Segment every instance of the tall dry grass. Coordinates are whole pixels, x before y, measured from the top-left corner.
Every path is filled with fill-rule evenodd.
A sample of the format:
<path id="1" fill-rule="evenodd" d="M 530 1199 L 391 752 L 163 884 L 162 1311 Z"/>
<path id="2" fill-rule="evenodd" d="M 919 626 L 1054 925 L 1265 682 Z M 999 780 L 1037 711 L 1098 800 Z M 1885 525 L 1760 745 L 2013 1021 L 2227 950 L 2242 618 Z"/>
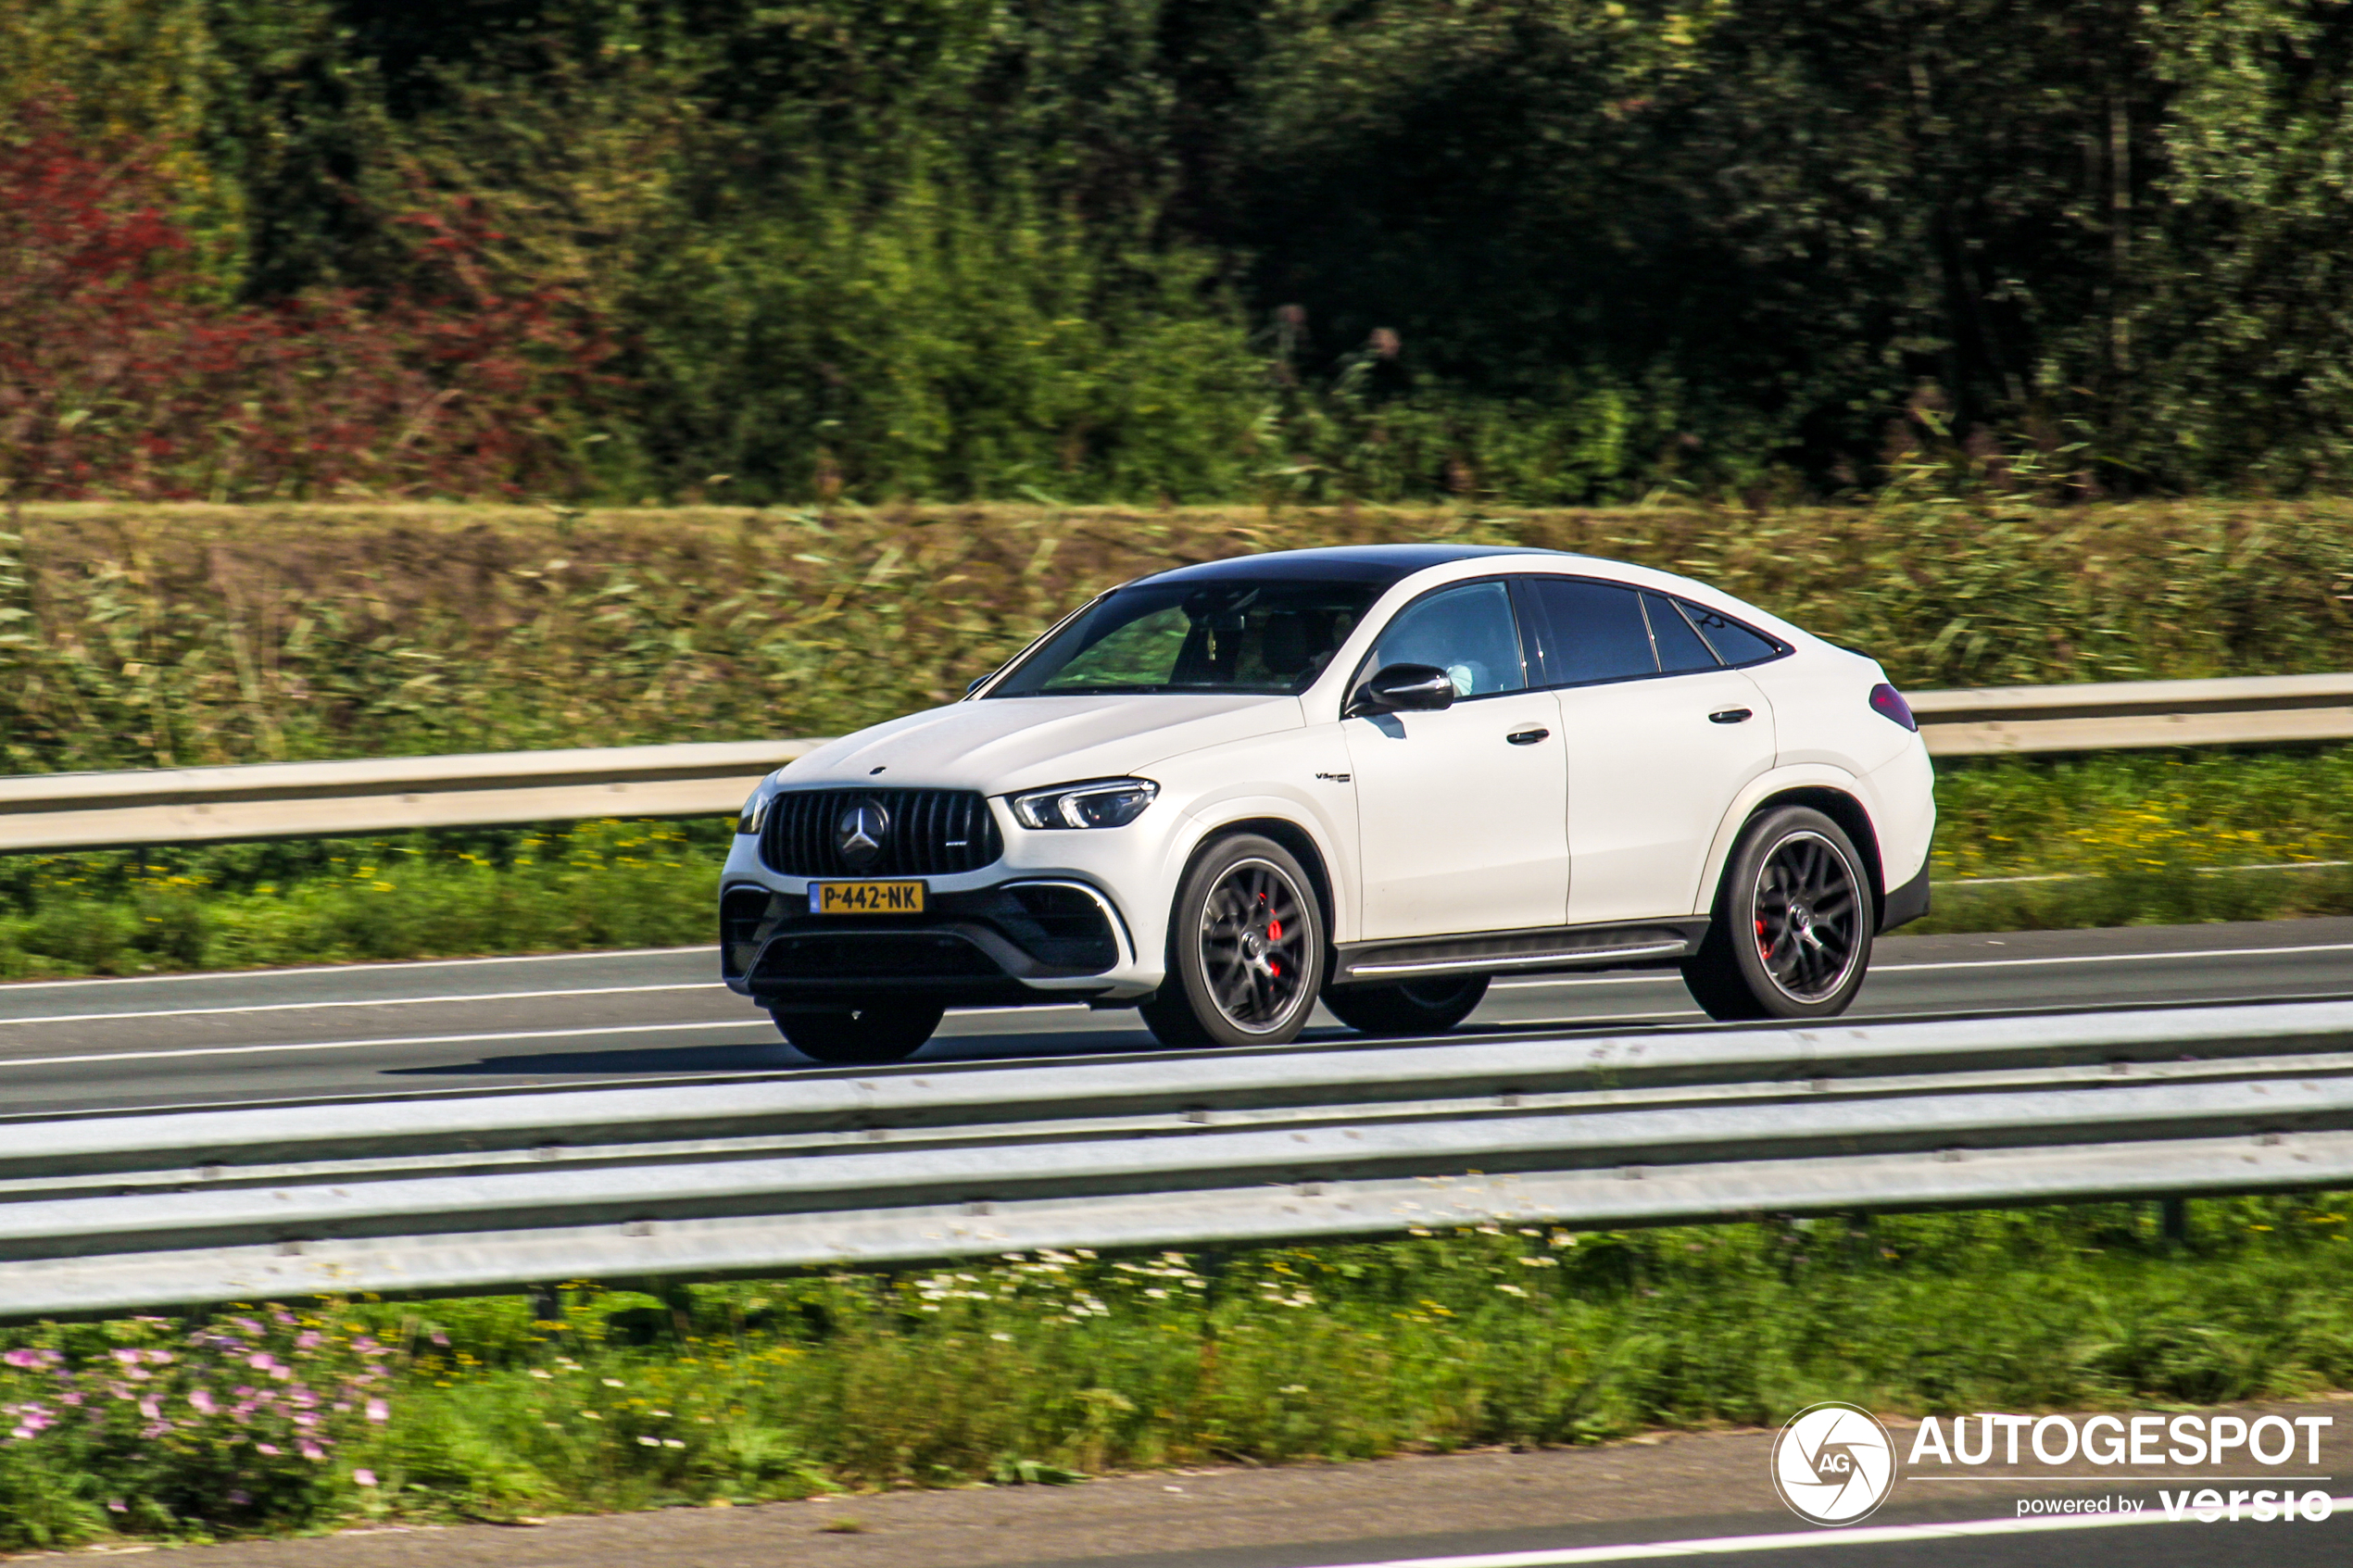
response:
<path id="1" fill-rule="evenodd" d="M 0 546 L 0 756 L 13 771 L 837 733 L 953 697 L 1056 616 L 1105 586 L 1175 564 L 1252 551 L 1333 544 L 1444 538 L 1580 551 L 1686 571 L 1882 659 L 1899 684 L 1923 686 L 2264 673 L 2353 667 L 2353 503 L 2180 502 L 2050 508 L 1989 495 L 1957 500 L 1900 494 L 1871 508 L 1750 512 L 1673 506 L 1601 510 L 1091 508 L 919 506 L 807 511 L 701 508 L 593 511 L 482 507 L 24 506 Z"/>

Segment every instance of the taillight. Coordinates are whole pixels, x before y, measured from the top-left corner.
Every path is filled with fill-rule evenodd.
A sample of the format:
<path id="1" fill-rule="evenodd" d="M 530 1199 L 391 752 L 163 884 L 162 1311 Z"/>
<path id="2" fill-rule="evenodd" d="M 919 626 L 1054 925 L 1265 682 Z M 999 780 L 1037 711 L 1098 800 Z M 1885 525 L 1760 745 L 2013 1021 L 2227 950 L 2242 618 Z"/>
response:
<path id="1" fill-rule="evenodd" d="M 1915 717 L 1903 696 L 1891 684 L 1881 683 L 1872 688 L 1869 697 L 1869 705 L 1874 711 L 1909 731 L 1917 732 L 1919 726 Z"/>

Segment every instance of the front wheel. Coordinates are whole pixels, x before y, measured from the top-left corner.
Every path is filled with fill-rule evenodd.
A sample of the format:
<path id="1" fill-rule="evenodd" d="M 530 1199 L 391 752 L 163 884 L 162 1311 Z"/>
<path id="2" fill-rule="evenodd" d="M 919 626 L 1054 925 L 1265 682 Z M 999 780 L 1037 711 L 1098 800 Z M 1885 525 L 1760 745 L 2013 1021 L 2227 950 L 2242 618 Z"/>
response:
<path id="1" fill-rule="evenodd" d="M 1171 918 L 1167 975 L 1159 991 L 1139 1008 L 1146 1024 L 1164 1044 L 1183 1047 L 1283 1044 L 1298 1036 L 1312 1012 L 1322 982 L 1326 941 L 1320 909 L 1309 877 L 1297 859 L 1277 843 L 1256 834 L 1236 834 L 1215 842 L 1196 859 L 1179 889 Z"/>
<path id="2" fill-rule="evenodd" d="M 1450 1032 L 1476 1009 L 1487 992 L 1490 977 L 1482 973 L 1466 976 L 1374 985 L 1339 986 L 1327 990 L 1322 998 L 1327 1008 L 1345 1024 L 1361 1034 L 1377 1036 L 1433 1035 Z"/>
<path id="3" fill-rule="evenodd" d="M 782 1035 L 796 1049 L 820 1062 L 837 1065 L 867 1065 L 895 1062 L 915 1054 L 937 1028 L 945 1010 L 939 1005 L 899 1000 L 818 1010 L 772 1009 L 772 1017 Z"/>
<path id="4" fill-rule="evenodd" d="M 1713 921 L 1698 953 L 1680 965 L 1688 989 L 1704 1010 L 1719 1021 L 1833 1017 L 1846 1010 L 1866 977 L 1875 927 L 1875 906 L 1862 859 L 1845 832 L 1823 813 L 1793 805 L 1768 811 L 1748 824 L 1730 859 L 1716 901 Z"/>

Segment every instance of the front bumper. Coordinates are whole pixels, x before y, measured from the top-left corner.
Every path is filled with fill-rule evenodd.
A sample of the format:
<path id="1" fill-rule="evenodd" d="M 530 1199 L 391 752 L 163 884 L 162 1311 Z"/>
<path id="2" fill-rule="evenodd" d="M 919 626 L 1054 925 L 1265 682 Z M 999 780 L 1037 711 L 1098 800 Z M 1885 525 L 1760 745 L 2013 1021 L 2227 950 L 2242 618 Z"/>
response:
<path id="1" fill-rule="evenodd" d="M 874 998 L 917 996 L 952 1007 L 1134 998 L 1151 989 L 1135 974 L 1135 945 L 1117 909 L 1102 891 L 1081 880 L 1015 875 L 978 886 L 939 887 L 938 882 L 968 883 L 977 879 L 968 874 L 934 882 L 922 915 L 821 916 L 809 913 L 807 887 L 779 888 L 768 881 L 725 884 L 721 897 L 722 975 L 730 987 L 764 1006 L 845 1005 Z"/>

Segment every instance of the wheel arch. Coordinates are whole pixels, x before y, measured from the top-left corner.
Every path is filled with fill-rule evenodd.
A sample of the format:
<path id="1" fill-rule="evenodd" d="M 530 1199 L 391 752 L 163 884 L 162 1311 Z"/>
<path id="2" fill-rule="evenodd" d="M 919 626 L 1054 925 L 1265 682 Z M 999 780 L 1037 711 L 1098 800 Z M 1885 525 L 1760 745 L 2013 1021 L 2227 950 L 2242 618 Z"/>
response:
<path id="1" fill-rule="evenodd" d="M 1765 812 L 1785 806 L 1805 806 L 1822 812 L 1844 831 L 1863 858 L 1876 911 L 1884 908 L 1887 886 L 1880 839 L 1869 808 L 1856 791 L 1829 778 L 1808 778 L 1777 784 L 1728 817 L 1711 853 L 1703 914 L 1715 909 L 1734 848 L 1753 822 Z"/>
<path id="2" fill-rule="evenodd" d="M 1180 889 L 1203 853 L 1226 837 L 1254 834 L 1278 844 L 1299 860 L 1310 878 L 1323 921 L 1327 949 L 1335 942 L 1336 893 L 1327 859 L 1315 834 L 1297 822 L 1278 816 L 1247 816 L 1215 822 L 1204 828 L 1189 849 L 1175 885 Z M 1326 954 L 1326 973 L 1330 972 L 1330 953 Z"/>
<path id="3" fill-rule="evenodd" d="M 1758 802 L 1742 822 L 1743 831 L 1762 813 L 1786 805 L 1805 806 L 1821 812 L 1840 826 L 1863 856 L 1876 909 L 1883 907 L 1887 890 L 1883 863 L 1877 833 L 1866 806 L 1853 794 L 1821 784 L 1783 789 Z"/>

